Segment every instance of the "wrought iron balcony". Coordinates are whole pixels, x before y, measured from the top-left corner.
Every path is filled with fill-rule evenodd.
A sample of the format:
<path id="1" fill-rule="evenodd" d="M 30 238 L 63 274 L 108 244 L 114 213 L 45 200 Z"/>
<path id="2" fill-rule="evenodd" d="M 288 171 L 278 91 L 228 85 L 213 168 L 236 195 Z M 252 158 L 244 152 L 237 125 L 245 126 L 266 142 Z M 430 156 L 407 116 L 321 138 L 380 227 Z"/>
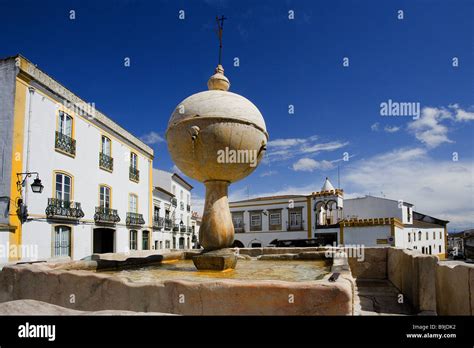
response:
<path id="1" fill-rule="evenodd" d="M 165 218 L 165 229 L 170 230 L 171 230 L 172 226 L 172 220 L 168 218 Z"/>
<path id="2" fill-rule="evenodd" d="M 164 220 L 166 220 L 162 217 L 155 216 L 153 219 L 153 227 L 158 229 L 162 229 L 164 225 Z"/>
<path id="3" fill-rule="evenodd" d="M 187 229 L 186 226 L 181 226 L 180 228 L 180 232 L 186 232 Z"/>
<path id="4" fill-rule="evenodd" d="M 145 222 L 142 214 L 131 212 L 127 212 L 126 223 L 127 225 L 131 225 L 136 226 L 145 224 Z"/>
<path id="5" fill-rule="evenodd" d="M 181 210 L 184 210 L 184 202 L 180 202 L 180 206 Z"/>
<path id="6" fill-rule="evenodd" d="M 191 208 L 191 207 L 188 203 L 187 205 L 187 212 L 190 212 Z"/>
<path id="7" fill-rule="evenodd" d="M 178 232 L 179 230 L 179 225 L 178 224 L 174 224 L 173 227 L 173 232 Z"/>
<path id="8" fill-rule="evenodd" d="M 48 198 L 48 204 L 45 213 L 48 218 L 61 217 L 65 218 L 78 219 L 84 217 L 84 213 L 81 207 L 81 204 L 77 202 L 69 201 L 53 198 Z"/>
<path id="9" fill-rule="evenodd" d="M 191 232 L 193 231 L 191 226 L 188 226 L 187 228 L 187 232 L 189 233 L 193 233 Z"/>
<path id="10" fill-rule="evenodd" d="M 102 169 L 112 172 L 113 170 L 113 158 L 101 152 L 99 154 L 99 167 Z"/>
<path id="11" fill-rule="evenodd" d="M 172 199 L 171 197 L 171 202 L 174 207 L 177 207 L 177 199 L 173 197 Z"/>
<path id="12" fill-rule="evenodd" d="M 60 132 L 56 131 L 55 140 L 55 149 L 59 150 L 62 152 L 75 156 L 76 152 L 76 140 Z"/>
<path id="13" fill-rule="evenodd" d="M 129 169 L 129 178 L 130 180 L 138 182 L 139 180 L 139 171 L 136 167 L 130 166 Z"/>
<path id="14" fill-rule="evenodd" d="M 116 209 L 113 209 L 105 207 L 95 207 L 95 211 L 94 220 L 96 223 L 100 223 L 113 224 L 120 222 L 120 218 L 118 214 Z"/>

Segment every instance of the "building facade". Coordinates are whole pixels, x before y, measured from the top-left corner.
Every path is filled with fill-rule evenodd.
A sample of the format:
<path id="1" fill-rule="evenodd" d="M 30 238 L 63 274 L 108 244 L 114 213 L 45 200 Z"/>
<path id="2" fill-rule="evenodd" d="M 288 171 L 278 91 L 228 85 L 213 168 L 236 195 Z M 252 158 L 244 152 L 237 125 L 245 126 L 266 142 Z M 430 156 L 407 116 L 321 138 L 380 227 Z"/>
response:
<path id="1" fill-rule="evenodd" d="M 2 141 L 0 150 L 2 155 L 0 194 L 0 244 L 9 246 L 10 252 L 2 257 L 1 262 L 20 260 L 70 257 L 75 260 L 87 257 L 93 253 L 124 252 L 135 250 L 150 249 L 152 245 L 152 184 L 153 150 L 148 146 L 43 72 L 22 56 L 0 60 L 0 129 Z M 33 193 L 29 186 L 38 177 L 44 187 L 42 193 Z M 35 255 L 27 255 L 28 246 L 36 250 Z M 23 186 L 18 184 L 26 178 Z"/>
<path id="2" fill-rule="evenodd" d="M 153 217 L 154 221 L 153 228 L 153 239 L 155 249 L 191 249 L 193 246 L 193 236 L 191 204 L 191 194 L 192 186 L 178 174 L 165 171 L 154 168 L 153 173 Z"/>
<path id="3" fill-rule="evenodd" d="M 367 196 L 359 198 L 345 199 L 343 190 L 334 188 L 327 177 L 321 189 L 309 195 L 289 195 L 257 198 L 229 203 L 235 230 L 235 247 L 258 247 L 275 245 L 277 240 L 316 239 L 318 244 L 327 245 L 391 246 L 420 251 L 425 254 L 437 255 L 441 258 L 446 257 L 447 243 L 447 221 L 439 219 L 414 211 L 411 203 L 379 197 Z"/>

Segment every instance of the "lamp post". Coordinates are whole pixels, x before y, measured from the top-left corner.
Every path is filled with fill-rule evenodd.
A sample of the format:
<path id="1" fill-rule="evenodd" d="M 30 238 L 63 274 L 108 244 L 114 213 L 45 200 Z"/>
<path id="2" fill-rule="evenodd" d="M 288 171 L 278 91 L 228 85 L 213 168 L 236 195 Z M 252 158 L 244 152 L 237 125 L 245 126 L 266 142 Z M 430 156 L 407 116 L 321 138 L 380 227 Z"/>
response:
<path id="1" fill-rule="evenodd" d="M 27 206 L 23 203 L 23 199 L 21 198 L 22 188 L 26 186 L 27 178 L 33 176 L 31 175 L 36 175 L 36 177 L 31 185 L 30 184 L 31 188 L 34 193 L 42 193 L 44 187 L 39 177 L 39 172 L 27 172 L 23 173 L 17 173 L 17 179 L 18 177 L 17 186 L 18 190 L 20 193 L 20 197 L 18 198 L 17 205 L 18 208 L 17 213 L 22 224 L 27 220 L 28 214 Z"/>

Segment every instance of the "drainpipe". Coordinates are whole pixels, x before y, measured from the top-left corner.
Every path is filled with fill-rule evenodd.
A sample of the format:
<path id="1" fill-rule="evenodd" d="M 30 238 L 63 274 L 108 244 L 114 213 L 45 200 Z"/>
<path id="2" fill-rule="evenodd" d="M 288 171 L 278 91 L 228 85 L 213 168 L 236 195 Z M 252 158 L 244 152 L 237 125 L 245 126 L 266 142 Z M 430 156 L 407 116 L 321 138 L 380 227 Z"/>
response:
<path id="1" fill-rule="evenodd" d="M 27 146 L 26 150 L 25 167 L 25 172 L 29 172 L 30 168 L 29 163 L 30 152 L 31 132 L 31 123 L 32 109 L 32 105 L 33 95 L 35 91 L 35 88 L 30 86 L 28 89 L 29 89 L 29 104 L 28 108 L 27 129 Z M 27 185 L 25 185 L 24 196 L 24 205 L 27 205 L 27 201 L 28 193 Z M 27 183 L 26 180 L 25 183 Z"/>

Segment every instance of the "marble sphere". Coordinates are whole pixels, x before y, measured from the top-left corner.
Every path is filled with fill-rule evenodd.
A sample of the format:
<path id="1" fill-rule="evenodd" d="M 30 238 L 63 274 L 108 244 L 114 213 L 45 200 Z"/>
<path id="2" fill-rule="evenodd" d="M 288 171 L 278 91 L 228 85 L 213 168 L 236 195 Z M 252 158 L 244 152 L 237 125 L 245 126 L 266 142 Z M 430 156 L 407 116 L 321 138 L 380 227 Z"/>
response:
<path id="1" fill-rule="evenodd" d="M 228 205 L 227 194 L 228 185 L 245 177 L 255 170 L 265 152 L 268 139 L 265 122 L 261 113 L 254 104 L 242 96 L 228 91 L 230 84 L 229 80 L 224 76 L 224 69 L 219 64 L 213 76 L 207 81 L 209 90 L 193 94 L 178 104 L 171 116 L 166 133 L 166 138 L 171 158 L 180 170 L 186 175 L 206 184 L 206 200 L 200 232 L 200 242 L 207 250 L 214 250 L 231 246 L 233 242 L 234 230 Z"/>

